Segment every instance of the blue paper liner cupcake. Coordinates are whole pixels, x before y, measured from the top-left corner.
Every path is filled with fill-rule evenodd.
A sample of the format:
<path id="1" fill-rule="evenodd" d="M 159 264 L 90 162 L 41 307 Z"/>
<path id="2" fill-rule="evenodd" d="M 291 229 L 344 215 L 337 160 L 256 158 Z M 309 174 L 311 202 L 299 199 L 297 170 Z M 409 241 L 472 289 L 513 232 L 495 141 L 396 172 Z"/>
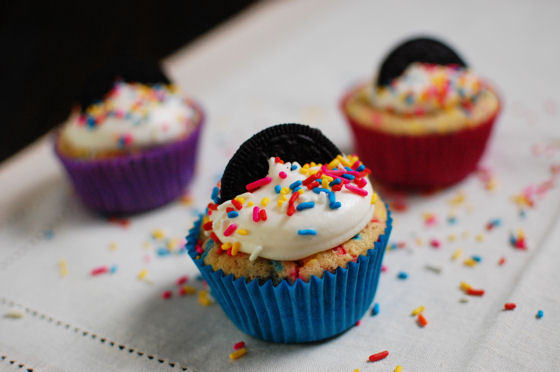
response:
<path id="1" fill-rule="evenodd" d="M 392 228 L 392 220 L 390 212 L 387 207 L 387 219 L 385 231 L 374 244 L 373 249 L 369 249 L 366 255 L 360 255 L 356 262 L 349 262 L 346 268 L 338 267 L 335 272 L 325 271 L 321 279 L 313 275 L 308 283 L 298 278 L 293 284 L 285 280 L 276 285 L 270 280 L 263 281 L 256 280 L 247 281 L 243 276 L 237 279 L 231 274 L 225 276 L 222 270 L 214 271 L 211 265 L 206 265 L 196 251 L 195 247 L 200 235 L 202 216 L 195 222 L 187 237 L 187 251 L 211 289 L 213 295 L 226 314 L 239 329 L 252 336 L 268 341 L 280 343 L 305 343 L 329 338 L 341 333 L 352 327 L 366 312 L 373 301 L 379 280 L 383 258 Z"/>
<path id="2" fill-rule="evenodd" d="M 191 180 L 194 172 L 197 151 L 200 134 L 204 121 L 204 112 L 198 105 L 189 100 L 189 104 L 197 113 L 199 118 L 195 129 L 183 139 L 164 145 L 140 151 L 137 153 L 99 159 L 84 159 L 76 158 L 63 154 L 55 143 L 55 153 L 61 161 L 72 181 L 78 196 L 87 207 L 99 212 L 109 214 L 123 214 L 138 213 L 158 207 L 171 201 L 181 195 Z"/>

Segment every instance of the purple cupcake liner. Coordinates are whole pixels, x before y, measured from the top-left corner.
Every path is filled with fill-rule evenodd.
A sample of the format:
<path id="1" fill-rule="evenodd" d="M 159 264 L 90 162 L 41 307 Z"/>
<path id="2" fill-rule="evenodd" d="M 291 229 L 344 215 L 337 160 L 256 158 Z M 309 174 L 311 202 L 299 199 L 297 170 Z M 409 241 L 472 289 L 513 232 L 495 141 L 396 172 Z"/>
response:
<path id="1" fill-rule="evenodd" d="M 110 214 L 124 214 L 137 213 L 158 207 L 171 201 L 181 195 L 192 178 L 194 171 L 197 150 L 201 129 L 204 123 L 204 112 L 198 105 L 190 102 L 191 107 L 196 110 L 199 116 L 199 120 L 194 131 L 185 138 L 179 141 L 133 154 L 104 159 L 78 159 L 67 156 L 61 153 L 55 143 L 55 153 L 61 161 L 72 181 L 78 196 L 87 207 L 100 212 Z"/>
<path id="2" fill-rule="evenodd" d="M 324 272 L 322 279 L 313 275 L 308 283 L 298 278 L 292 285 L 285 279 L 275 286 L 270 279 L 263 282 L 256 280 L 247 281 L 244 277 L 236 279 L 232 274 L 226 275 L 222 270 L 214 271 L 211 266 L 204 263 L 202 258 L 197 258 L 198 254 L 195 247 L 199 236 L 202 217 L 196 221 L 187 238 L 186 249 L 209 285 L 213 296 L 233 323 L 242 331 L 252 336 L 268 341 L 280 343 L 305 343 L 329 338 L 341 333 L 352 327 L 365 313 L 373 301 L 379 280 L 383 258 L 392 228 L 392 219 L 388 208 L 387 225 L 384 232 L 367 254 L 359 256 L 356 262 L 349 262 L 346 268 L 339 267 L 335 272 Z"/>

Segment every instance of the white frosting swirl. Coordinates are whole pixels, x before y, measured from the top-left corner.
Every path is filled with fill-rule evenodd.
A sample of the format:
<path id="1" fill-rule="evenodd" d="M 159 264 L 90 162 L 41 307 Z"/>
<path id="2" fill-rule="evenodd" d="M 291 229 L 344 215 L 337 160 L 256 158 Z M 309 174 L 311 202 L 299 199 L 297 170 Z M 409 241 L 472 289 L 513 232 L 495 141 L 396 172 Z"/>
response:
<path id="1" fill-rule="evenodd" d="M 389 86 L 377 87 L 372 91 L 371 98 L 372 105 L 378 108 L 403 114 L 413 114 L 420 115 L 444 108 L 451 107 L 461 103 L 474 102 L 481 90 L 482 84 L 480 78 L 465 68 L 419 63 L 412 63 L 399 77 L 394 79 Z"/>
<path id="2" fill-rule="evenodd" d="M 229 201 L 223 202 L 210 216 L 213 231 L 223 243 L 240 243 L 240 251 L 250 254 L 252 260 L 259 256 L 267 259 L 280 260 L 298 260 L 319 252 L 336 247 L 354 236 L 362 230 L 372 218 L 375 206 L 371 203 L 374 192 L 367 177 L 363 177 L 365 183 L 361 189 L 362 195 L 356 194 L 345 187 L 334 193 L 336 200 L 341 204 L 339 208 L 332 209 L 326 192 L 315 193 L 304 186 L 300 189 L 305 190 L 299 197 L 295 205 L 305 202 L 314 202 L 314 207 L 297 211 L 291 217 L 287 213 L 289 203 L 287 199 L 280 208 L 277 203 L 282 194 L 274 191 L 278 184 L 287 191 L 294 182 L 305 180 L 309 175 L 301 174 L 299 163 L 276 163 L 272 157 L 269 161 L 268 177 L 272 178 L 271 182 L 253 191 L 239 195 L 236 199 L 242 201 L 243 207 L 239 210 Z M 252 209 L 256 206 L 266 210 L 267 217 L 266 221 L 254 222 Z M 227 208 L 232 208 L 239 214 L 232 218 L 228 217 Z M 317 235 L 301 235 L 301 230 L 314 231 Z M 233 224 L 237 225 L 234 233 L 228 235 L 227 230 Z M 263 198 L 268 198 L 269 204 L 265 207 L 261 206 Z M 285 196 L 288 200 L 293 192 L 290 190 Z M 319 169 L 319 165 L 308 169 Z M 285 178 L 279 177 L 282 171 Z M 291 170 L 294 165 L 298 168 Z"/>
<path id="3" fill-rule="evenodd" d="M 168 87 L 163 85 L 151 87 L 137 83 L 131 83 L 117 82 L 112 90 L 102 102 L 89 106 L 84 114 L 78 112 L 74 112 L 62 130 L 62 137 L 72 146 L 79 149 L 94 151 L 119 150 L 126 148 L 146 147 L 171 142 L 188 134 L 192 129 L 195 112 L 179 95 L 174 94 Z"/>

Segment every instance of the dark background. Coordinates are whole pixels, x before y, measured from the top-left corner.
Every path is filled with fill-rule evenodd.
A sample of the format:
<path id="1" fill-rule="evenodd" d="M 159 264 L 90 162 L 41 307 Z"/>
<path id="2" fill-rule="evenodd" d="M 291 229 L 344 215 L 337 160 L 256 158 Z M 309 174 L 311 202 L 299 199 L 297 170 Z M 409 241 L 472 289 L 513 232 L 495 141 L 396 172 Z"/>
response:
<path id="1" fill-rule="evenodd" d="M 38 1 L 34 2 L 16 1 L 0 2 L 0 32 L 1 60 L 0 69 L 2 88 L 0 103 L 3 128 L 0 143 L 0 162 L 65 120 L 77 98 L 87 77 L 114 56 L 130 56 L 161 59 L 208 30 L 243 10 L 256 0 L 214 1 L 114 1 L 110 3 L 77 0 L 73 2 Z"/>

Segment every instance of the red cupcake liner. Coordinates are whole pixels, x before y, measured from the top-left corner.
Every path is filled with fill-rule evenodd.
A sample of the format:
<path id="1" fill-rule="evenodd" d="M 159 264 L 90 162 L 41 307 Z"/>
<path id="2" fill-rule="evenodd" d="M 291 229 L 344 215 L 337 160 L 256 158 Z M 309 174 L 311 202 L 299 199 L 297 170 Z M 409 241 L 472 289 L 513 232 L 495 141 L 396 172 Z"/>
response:
<path id="1" fill-rule="evenodd" d="M 345 106 L 351 95 L 346 95 L 341 101 L 341 108 L 353 132 L 356 150 L 361 159 L 372 171 L 373 178 L 394 188 L 398 188 L 424 190 L 449 186 L 460 181 L 476 169 L 478 163 L 484 152 L 499 110 L 494 115 L 484 122 L 472 127 L 453 132 L 441 134 L 409 135 L 391 134 L 374 128 L 366 127 L 354 120 L 346 113 Z"/>
<path id="2" fill-rule="evenodd" d="M 63 164 L 74 185 L 77 194 L 84 204 L 89 208 L 102 213 L 111 214 L 124 214 L 137 213 L 158 207 L 171 201 L 181 195 L 192 178 L 194 171 L 195 161 L 201 129 L 204 122 L 204 114 L 202 109 L 197 105 L 191 102 L 191 106 L 196 110 L 199 116 L 199 120 L 193 132 L 179 141 L 168 144 L 133 154 L 101 159 L 78 159 L 62 154 L 55 142 L 55 153 Z"/>

